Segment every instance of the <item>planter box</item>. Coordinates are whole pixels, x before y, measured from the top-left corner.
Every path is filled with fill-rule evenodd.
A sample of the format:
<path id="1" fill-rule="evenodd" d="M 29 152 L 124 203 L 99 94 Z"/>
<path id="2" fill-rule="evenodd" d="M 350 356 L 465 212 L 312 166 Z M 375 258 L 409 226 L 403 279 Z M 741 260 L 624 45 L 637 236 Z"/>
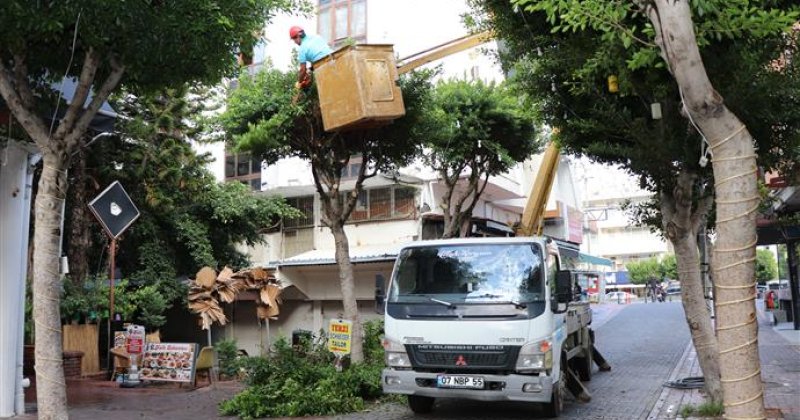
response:
<path id="1" fill-rule="evenodd" d="M 63 351 L 63 358 L 64 374 L 66 378 L 74 378 L 82 376 L 82 361 L 84 353 L 80 351 Z M 35 371 L 34 367 L 35 359 L 35 346 L 31 345 L 25 345 L 23 353 L 23 375 L 33 381 L 35 380 Z"/>

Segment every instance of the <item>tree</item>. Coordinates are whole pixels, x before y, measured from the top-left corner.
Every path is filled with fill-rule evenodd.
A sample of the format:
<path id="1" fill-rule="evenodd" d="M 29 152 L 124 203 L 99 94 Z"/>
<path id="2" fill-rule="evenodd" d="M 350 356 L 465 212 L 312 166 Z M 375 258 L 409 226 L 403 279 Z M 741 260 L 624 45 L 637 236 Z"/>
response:
<path id="1" fill-rule="evenodd" d="M 600 161 L 621 164 L 642 179 L 642 184 L 660 193 L 655 204 L 642 214 L 674 243 L 681 271 L 683 300 L 693 339 L 697 346 L 708 387 L 714 385 L 713 347 L 714 336 L 703 300 L 696 236 L 705 225 L 705 217 L 711 205 L 710 174 L 697 164 L 700 138 L 682 114 L 681 94 L 671 75 L 659 64 L 656 43 L 648 41 L 653 33 L 642 14 L 610 2 L 557 3 L 546 1 L 518 1 L 517 5 L 530 6 L 512 12 L 499 1 L 474 1 L 479 5 L 488 6 L 501 36 L 509 42 L 511 54 L 527 64 L 516 68 L 517 75 L 530 78 L 528 92 L 538 93 L 543 115 L 549 124 L 560 128 L 559 141 L 569 150 L 588 155 Z M 785 43 L 777 29 L 787 22 L 787 16 L 777 13 L 782 23 L 768 22 L 762 34 L 739 33 L 749 36 L 746 48 L 721 38 L 704 44 L 704 53 L 719 60 L 712 70 L 725 69 L 728 73 L 716 72 L 726 84 L 744 86 L 755 81 L 765 84 L 774 77 L 766 71 Z M 796 116 L 785 118 L 788 136 L 766 111 L 752 120 L 773 146 L 780 138 L 796 142 Z M 659 102 L 664 113 L 660 124 L 650 120 L 650 103 Z M 620 93 L 614 94 L 605 90 L 608 75 L 618 76 Z M 757 97 L 772 108 L 780 106 L 768 88 Z M 738 101 L 751 100 L 755 89 Z M 634 40 L 643 42 L 646 48 L 636 48 Z M 713 398 L 720 393 L 710 388 L 709 393 Z M 711 18 L 706 24 L 711 27 L 718 22 Z M 747 63 L 746 70 L 742 72 L 741 61 Z M 797 96 L 790 92 L 789 101 Z M 732 76 L 727 81 L 723 74 Z"/>
<path id="2" fill-rule="evenodd" d="M 62 206 L 68 186 L 66 173 L 70 160 L 98 109 L 121 82 L 140 90 L 192 81 L 215 82 L 235 69 L 234 51 L 241 40 L 250 38 L 277 10 L 288 10 L 293 6 L 294 0 L 234 0 L 223 3 L 207 0 L 132 3 L 126 2 L 34 2 L 11 0 L 0 5 L 0 46 L 0 92 L 15 119 L 42 154 L 43 167 L 34 204 L 33 312 L 36 340 L 37 392 L 40 419 L 68 418 L 62 366 L 59 307 L 60 280 L 58 276 L 58 256 Z M 77 87 L 71 103 L 67 105 L 52 85 L 66 77 L 76 78 Z M 51 124 L 41 111 L 52 113 L 56 104 L 63 115 Z"/>
<path id="3" fill-rule="evenodd" d="M 629 262 L 625 265 L 632 283 L 637 284 L 646 284 L 651 280 L 661 280 L 661 266 L 657 258 L 650 258 L 644 260 Z"/>
<path id="4" fill-rule="evenodd" d="M 429 151 L 422 157 L 430 167 L 437 171 L 445 186 L 445 191 L 440 203 L 444 218 L 444 238 L 462 236 L 469 223 L 474 208 L 487 185 L 490 177 L 506 172 L 515 164 L 524 161 L 537 150 L 536 133 L 530 106 L 507 86 L 456 80 L 440 82 L 434 91 L 431 110 L 428 114 L 439 128 L 427 140 L 425 145 Z M 466 185 L 460 182 L 462 178 L 466 178 Z"/>
<path id="5" fill-rule="evenodd" d="M 202 266 L 243 268 L 249 264 L 246 256 L 235 247 L 240 244 L 253 245 L 262 241 L 261 232 L 283 218 L 299 214 L 280 198 L 255 195 L 245 186 L 238 183 L 218 184 L 213 175 L 206 169 L 211 159 L 208 155 L 198 155 L 190 145 L 190 140 L 200 138 L 203 127 L 195 120 L 205 112 L 208 99 L 207 89 L 201 86 L 183 86 L 135 96 L 123 89 L 113 100 L 114 108 L 125 118 L 117 126 L 120 135 L 91 146 L 95 153 L 89 157 L 83 179 L 73 175 L 72 186 L 83 186 L 93 196 L 116 179 L 123 184 L 140 211 L 140 217 L 124 236 L 125 246 L 119 249 L 118 266 L 130 281 L 131 289 L 155 289 L 166 301 L 160 306 L 155 299 L 136 299 L 140 304 L 136 320 L 154 319 L 187 292 L 176 279 L 182 276 L 191 276 Z M 87 223 L 78 223 L 73 219 L 72 237 L 92 236 L 91 246 L 81 247 L 70 242 L 67 250 L 72 254 L 84 254 L 98 257 L 86 259 L 90 267 L 102 267 L 106 239 L 96 222 L 89 225 L 94 236 L 79 231 Z M 85 202 L 70 201 L 73 206 L 85 206 Z M 145 291 L 135 290 L 136 296 L 143 296 Z M 158 327 L 152 322 L 144 322 L 149 326 Z"/>
<path id="6" fill-rule="evenodd" d="M 660 262 L 660 278 L 664 279 L 677 280 L 679 279 L 679 276 L 677 266 L 677 260 L 675 254 L 669 254 L 664 256 Z"/>
<path id="7" fill-rule="evenodd" d="M 777 261 L 771 250 L 765 249 L 758 249 L 756 255 L 756 279 L 759 284 L 765 284 L 767 281 L 777 279 L 778 271 Z"/>
<path id="8" fill-rule="evenodd" d="M 266 68 L 253 78 L 246 76 L 242 77 L 237 88 L 231 94 L 226 110 L 219 122 L 240 150 L 246 150 L 270 163 L 286 157 L 298 157 L 310 161 L 314 185 L 322 205 L 322 224 L 331 230 L 335 243 L 335 256 L 339 269 L 339 277 L 343 300 L 344 318 L 353 321 L 351 356 L 353 362 L 363 361 L 362 333 L 356 301 L 353 269 L 349 254 L 349 243 L 344 227 L 356 204 L 366 179 L 376 176 L 379 172 L 390 173 L 407 164 L 416 156 L 422 141 L 433 129 L 423 117 L 430 95 L 430 72 L 417 72 L 403 76 L 400 81 L 407 115 L 389 124 L 378 128 L 327 133 L 323 129 L 317 94 L 314 87 L 295 99 L 293 87 L 297 75 Z M 342 190 L 342 171 L 353 157 L 360 159 L 361 164 L 352 190 Z"/>

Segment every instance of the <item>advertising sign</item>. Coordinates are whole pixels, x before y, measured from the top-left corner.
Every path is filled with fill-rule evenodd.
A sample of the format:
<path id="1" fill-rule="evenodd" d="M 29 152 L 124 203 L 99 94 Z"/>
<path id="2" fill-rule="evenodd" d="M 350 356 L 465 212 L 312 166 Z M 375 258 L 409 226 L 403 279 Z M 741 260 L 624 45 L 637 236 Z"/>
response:
<path id="1" fill-rule="evenodd" d="M 129 325 L 127 328 L 127 353 L 132 354 L 138 354 L 142 353 L 144 345 L 145 339 L 145 330 L 143 326 L 137 325 Z"/>
<path id="2" fill-rule="evenodd" d="M 89 208 L 96 217 L 110 237 L 117 238 L 139 217 L 140 213 L 120 183 L 115 181 L 89 203 Z"/>
<path id="3" fill-rule="evenodd" d="M 163 381 L 176 382 L 192 382 L 193 378 L 196 358 L 196 344 L 192 343 L 146 343 L 141 365 L 140 376 L 141 380 Z"/>
<path id="4" fill-rule="evenodd" d="M 350 353 L 351 349 L 352 326 L 352 322 L 347 320 L 331 319 L 329 323 L 328 334 L 328 350 L 333 353 L 339 355 L 345 355 Z"/>

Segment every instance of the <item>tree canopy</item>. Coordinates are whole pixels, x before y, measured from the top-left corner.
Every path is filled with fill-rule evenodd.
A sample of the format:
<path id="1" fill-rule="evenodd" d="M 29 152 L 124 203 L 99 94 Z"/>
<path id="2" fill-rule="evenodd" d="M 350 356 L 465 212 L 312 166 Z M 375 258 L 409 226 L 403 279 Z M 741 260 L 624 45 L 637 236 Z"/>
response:
<path id="1" fill-rule="evenodd" d="M 353 271 L 349 255 L 349 245 L 344 226 L 351 214 L 363 189 L 365 180 L 381 173 L 391 176 L 399 168 L 408 164 L 416 157 L 423 140 L 434 128 L 424 118 L 426 106 L 429 100 L 431 88 L 430 72 L 416 72 L 402 76 L 399 81 L 406 110 L 405 116 L 388 124 L 370 128 L 331 132 L 324 132 L 315 84 L 308 90 L 299 92 L 293 89 L 296 75 L 267 68 L 252 77 L 245 74 L 231 93 L 227 109 L 219 118 L 219 123 L 235 147 L 247 151 L 269 163 L 288 157 L 298 157 L 310 161 L 314 185 L 321 202 L 321 223 L 330 229 L 334 238 L 345 317 L 353 322 L 352 348 L 351 359 L 356 362 L 363 361 L 363 353 Z M 352 158 L 359 160 L 359 172 L 355 174 L 352 186 L 343 185 L 343 169 L 349 167 Z"/>
<path id="2" fill-rule="evenodd" d="M 449 80 L 438 83 L 433 92 L 430 109 L 426 114 L 431 121 L 430 125 L 437 128 L 426 137 L 422 159 L 436 171 L 446 186 L 447 192 L 443 195 L 441 203 L 445 220 L 444 237 L 458 236 L 464 222 L 468 221 L 490 177 L 504 173 L 536 152 L 539 146 L 534 121 L 533 108 L 523 95 L 504 84 L 498 85 L 479 81 Z M 462 177 L 467 181 L 462 185 L 458 185 Z"/>

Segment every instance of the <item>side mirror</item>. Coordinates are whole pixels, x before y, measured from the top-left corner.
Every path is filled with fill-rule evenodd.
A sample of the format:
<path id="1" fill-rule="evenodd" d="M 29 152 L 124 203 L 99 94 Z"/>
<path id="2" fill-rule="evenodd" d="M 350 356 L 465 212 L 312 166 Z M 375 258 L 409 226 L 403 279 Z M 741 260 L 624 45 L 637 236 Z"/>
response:
<path id="1" fill-rule="evenodd" d="M 557 272 L 555 283 L 555 290 L 553 302 L 554 312 L 558 313 L 566 311 L 566 307 L 572 298 L 572 272 L 567 270 L 561 270 Z"/>
<path id="2" fill-rule="evenodd" d="M 380 274 L 376 274 L 375 281 L 375 309 L 376 313 L 380 314 L 384 314 L 385 310 L 385 281 L 384 277 Z"/>

